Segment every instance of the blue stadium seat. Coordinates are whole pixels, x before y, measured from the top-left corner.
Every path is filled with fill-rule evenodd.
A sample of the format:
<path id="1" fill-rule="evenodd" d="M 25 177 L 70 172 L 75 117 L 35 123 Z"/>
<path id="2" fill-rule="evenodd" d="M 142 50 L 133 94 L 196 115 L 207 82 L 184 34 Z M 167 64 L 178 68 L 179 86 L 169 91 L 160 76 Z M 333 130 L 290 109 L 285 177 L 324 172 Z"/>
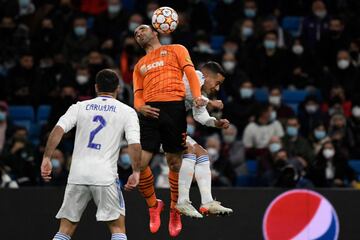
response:
<path id="1" fill-rule="evenodd" d="M 292 110 L 293 110 L 296 115 L 298 114 L 298 110 L 299 104 L 297 103 L 289 103 L 285 105 L 289 106 Z"/>
<path id="2" fill-rule="evenodd" d="M 303 101 L 305 101 L 304 100 L 308 94 L 308 92 L 304 90 L 284 90 L 282 93 L 282 101 L 287 104 L 294 103 L 299 103 Z"/>
<path id="3" fill-rule="evenodd" d="M 49 105 L 42 105 L 38 107 L 37 114 L 37 123 L 41 125 L 45 124 L 46 123 L 47 123 L 51 110 L 51 106 Z"/>
<path id="4" fill-rule="evenodd" d="M 257 164 L 258 165 L 256 160 L 246 160 L 246 164 L 249 176 L 250 175 L 251 175 L 255 176 L 257 172 L 257 166 L 258 168 Z"/>
<path id="5" fill-rule="evenodd" d="M 29 132 L 31 128 L 32 122 L 28 120 L 14 120 L 13 122 L 12 120 L 12 124 L 15 126 L 20 127 L 25 127 L 27 130 Z"/>
<path id="6" fill-rule="evenodd" d="M 260 102 L 268 102 L 268 91 L 264 89 L 256 89 L 254 95 L 256 100 Z"/>
<path id="7" fill-rule="evenodd" d="M 349 160 L 349 165 L 351 166 L 358 176 L 358 180 L 360 176 L 360 160 Z"/>
<path id="8" fill-rule="evenodd" d="M 40 125 L 36 124 L 32 124 L 30 125 L 29 134 L 29 139 L 33 145 L 37 146 L 38 145 L 40 141 L 39 140 L 40 132 L 41 130 Z"/>
<path id="9" fill-rule="evenodd" d="M 32 106 L 10 106 L 9 109 L 9 117 L 14 121 L 26 120 L 31 122 L 34 121 L 35 113 L 34 115 L 34 110 Z"/>
<path id="10" fill-rule="evenodd" d="M 222 50 L 221 49 L 223 44 L 225 40 L 225 37 L 221 35 L 213 35 L 215 36 L 211 36 L 210 45 L 211 43 L 211 48 L 216 51 Z"/>
<path id="11" fill-rule="evenodd" d="M 300 31 L 302 20 L 302 18 L 301 17 L 293 16 L 287 16 L 283 18 L 282 25 L 283 29 L 289 32 L 293 37 L 297 37 L 300 35 Z"/>

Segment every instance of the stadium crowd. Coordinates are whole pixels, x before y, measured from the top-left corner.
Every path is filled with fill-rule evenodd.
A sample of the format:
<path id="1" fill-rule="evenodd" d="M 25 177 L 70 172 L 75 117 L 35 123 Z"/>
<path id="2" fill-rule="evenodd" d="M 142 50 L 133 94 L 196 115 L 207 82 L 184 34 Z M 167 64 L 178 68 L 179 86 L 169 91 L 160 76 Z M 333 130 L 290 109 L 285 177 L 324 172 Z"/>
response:
<path id="1" fill-rule="evenodd" d="M 179 14 L 179 25 L 173 34 L 159 36 L 162 44 L 180 43 L 187 47 L 197 68 L 209 60 L 219 61 L 228 75 L 217 97 L 225 103 L 222 110 L 210 109 L 213 116 L 227 118 L 232 124 L 230 128 L 222 131 L 201 126 L 188 116 L 188 134 L 204 145 L 210 156 L 214 186 L 347 187 L 358 188 L 358 174 L 350 165 L 349 161 L 360 157 L 360 0 L 197 0 L 179 1 L 107 0 L 0 0 L 0 105 L 0 187 L 12 187 L 42 185 L 39 174 L 41 158 L 49 131 L 72 103 L 94 97 L 94 79 L 97 72 L 104 68 L 113 68 L 121 76 L 119 100 L 133 106 L 132 81 L 133 66 L 144 53 L 133 38 L 133 31 L 140 23 L 150 24 L 152 12 L 160 6 L 168 5 L 174 8 Z M 73 147 L 74 132 L 69 132 L 52 158 L 54 170 L 51 185 L 65 185 Z M 15 119 L 10 108 L 18 105 L 31 107 L 36 113 L 44 105 L 50 109 L 45 121 Z M 160 187 L 168 187 L 167 177 L 168 171 L 163 155 L 159 154 L 152 162 L 152 167 L 157 176 L 156 185 Z M 118 161 L 120 178 L 124 180 L 131 173 L 130 160 L 125 142 Z M 294 100 L 300 94 L 300 100 Z"/>

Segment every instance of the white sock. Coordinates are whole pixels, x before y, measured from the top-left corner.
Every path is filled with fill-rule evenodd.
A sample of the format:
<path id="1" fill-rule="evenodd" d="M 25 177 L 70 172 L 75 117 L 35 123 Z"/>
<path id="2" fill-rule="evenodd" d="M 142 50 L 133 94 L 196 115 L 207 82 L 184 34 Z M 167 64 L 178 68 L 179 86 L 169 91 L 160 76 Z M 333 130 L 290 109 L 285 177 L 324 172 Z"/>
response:
<path id="1" fill-rule="evenodd" d="M 210 202 L 214 200 L 213 199 L 211 191 L 211 175 L 210 164 L 208 155 L 203 155 L 198 158 L 197 157 L 195 168 L 195 177 L 200 191 L 202 204 L 205 204 Z"/>
<path id="2" fill-rule="evenodd" d="M 58 232 L 57 232 L 53 239 L 54 240 L 70 240 L 71 238 L 71 237 L 65 234 Z"/>
<path id="3" fill-rule="evenodd" d="M 184 201 L 189 201 L 189 193 L 191 185 L 193 178 L 194 171 L 196 160 L 196 155 L 194 154 L 184 154 L 183 157 L 182 164 L 179 172 L 178 193 L 179 193 L 178 198 L 178 204 L 186 202 Z"/>
<path id="4" fill-rule="evenodd" d="M 116 233 L 112 234 L 111 240 L 127 240 L 127 237 L 125 233 Z"/>

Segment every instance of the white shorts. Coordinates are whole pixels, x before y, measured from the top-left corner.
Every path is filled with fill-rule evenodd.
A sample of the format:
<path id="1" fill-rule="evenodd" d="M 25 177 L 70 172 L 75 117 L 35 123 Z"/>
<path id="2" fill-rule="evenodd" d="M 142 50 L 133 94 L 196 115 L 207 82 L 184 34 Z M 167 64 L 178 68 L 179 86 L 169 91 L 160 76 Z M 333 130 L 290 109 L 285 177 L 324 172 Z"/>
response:
<path id="1" fill-rule="evenodd" d="M 194 139 L 189 136 L 187 136 L 186 141 L 186 142 L 192 146 L 195 146 L 193 145 L 198 144 Z"/>
<path id="2" fill-rule="evenodd" d="M 63 203 L 59 211 L 56 216 L 57 219 L 65 218 L 72 222 L 79 222 L 82 215 L 89 201 L 93 199 L 97 207 L 97 211 L 96 216 L 97 221 L 110 221 L 118 219 L 121 215 L 125 216 L 125 204 L 122 193 L 120 187 L 120 181 L 117 179 L 114 183 L 108 186 L 85 185 L 67 184 L 64 197 Z"/>

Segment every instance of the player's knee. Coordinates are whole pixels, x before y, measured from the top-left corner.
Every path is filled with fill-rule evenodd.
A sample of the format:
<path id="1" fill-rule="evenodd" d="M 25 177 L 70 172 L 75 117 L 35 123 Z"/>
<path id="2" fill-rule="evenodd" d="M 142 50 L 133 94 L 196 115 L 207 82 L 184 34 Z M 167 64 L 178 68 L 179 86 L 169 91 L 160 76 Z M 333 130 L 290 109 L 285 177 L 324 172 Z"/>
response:
<path id="1" fill-rule="evenodd" d="M 194 146 L 188 143 L 186 145 L 186 150 L 183 152 L 186 154 L 195 154 L 195 150 Z"/>
<path id="2" fill-rule="evenodd" d="M 207 150 L 202 147 L 201 145 L 197 144 L 195 146 L 195 153 L 197 157 L 204 156 L 204 155 L 208 155 L 208 154 Z"/>

